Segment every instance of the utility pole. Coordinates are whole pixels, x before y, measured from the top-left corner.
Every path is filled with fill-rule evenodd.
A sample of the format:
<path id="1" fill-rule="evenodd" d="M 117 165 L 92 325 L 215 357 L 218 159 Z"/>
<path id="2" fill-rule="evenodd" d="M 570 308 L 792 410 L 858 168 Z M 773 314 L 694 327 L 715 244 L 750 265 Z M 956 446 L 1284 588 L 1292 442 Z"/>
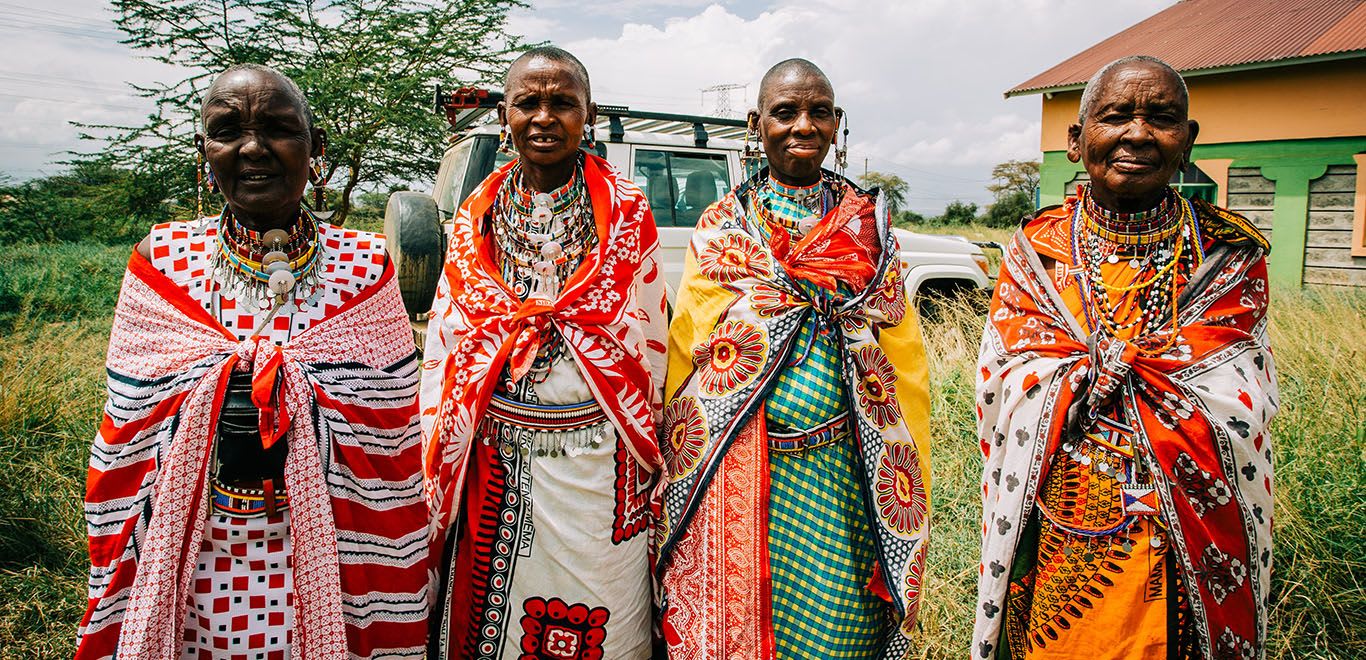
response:
<path id="1" fill-rule="evenodd" d="M 868 157 L 865 157 L 864 177 L 866 178 L 868 174 L 869 168 L 869 161 Z"/>
<path id="2" fill-rule="evenodd" d="M 702 95 L 702 104 L 705 109 L 706 93 L 716 93 L 716 102 L 712 115 L 719 117 L 734 117 L 739 115 L 731 106 L 731 92 L 735 90 L 743 90 L 744 94 L 741 102 L 747 102 L 747 84 L 717 84 L 700 90 Z"/>

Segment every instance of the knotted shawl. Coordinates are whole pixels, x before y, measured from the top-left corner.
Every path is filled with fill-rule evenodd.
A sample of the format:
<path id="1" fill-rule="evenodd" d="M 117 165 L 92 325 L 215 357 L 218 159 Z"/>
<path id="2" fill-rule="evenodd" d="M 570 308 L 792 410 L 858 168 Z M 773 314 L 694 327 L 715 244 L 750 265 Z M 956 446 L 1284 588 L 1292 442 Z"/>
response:
<path id="1" fill-rule="evenodd" d="M 137 658 L 141 660 L 177 660 L 195 569 L 209 507 L 208 473 L 218 413 L 229 377 L 235 371 L 253 373 L 253 391 L 276 392 L 276 410 L 269 426 L 284 433 L 288 446 L 284 477 L 290 500 L 296 619 L 292 650 L 294 658 L 341 660 L 422 652 L 428 604 L 427 512 L 420 488 L 420 445 L 416 407 L 417 363 L 393 268 L 326 319 L 279 347 L 257 336 L 240 342 L 182 289 L 135 252 L 129 261 L 116 310 L 107 357 L 109 401 L 91 454 L 86 501 L 91 566 L 88 609 L 82 621 L 76 658 Z"/>
<path id="2" fill-rule="evenodd" d="M 704 213 L 692 238 L 670 332 L 670 355 L 664 423 L 669 481 L 664 497 L 660 557 L 666 599 L 665 634 L 673 654 L 686 658 L 771 658 L 773 646 L 767 555 L 768 451 L 763 403 L 789 358 L 800 327 L 811 314 L 822 314 L 833 333 L 844 379 L 850 384 L 850 423 L 869 525 L 876 537 L 878 569 L 869 588 L 889 600 L 900 618 L 901 635 L 894 635 L 884 653 L 895 658 L 905 651 L 919 602 L 929 531 L 929 416 L 928 373 L 917 317 L 908 307 L 897 242 L 892 233 L 884 200 L 841 179 L 842 201 L 796 246 L 781 240 L 782 260 L 762 240 L 743 202 L 746 187 L 733 191 Z M 824 267 L 862 285 L 840 304 L 825 296 L 808 297 L 795 283 L 788 265 L 798 272 Z M 867 255 L 836 235 L 860 223 L 872 223 L 882 250 L 873 264 L 857 265 Z"/>
<path id="3" fill-rule="evenodd" d="M 980 446 L 984 457 L 982 551 L 973 647 L 975 657 L 992 658 L 997 651 L 1012 563 L 1053 453 L 1086 413 L 1106 401 L 1117 401 L 1135 429 L 1136 452 L 1155 477 L 1173 549 L 1185 582 L 1206 658 L 1257 658 L 1263 653 L 1271 556 L 1272 458 L 1267 428 L 1278 406 L 1275 372 L 1266 333 L 1267 284 L 1263 242 L 1259 237 L 1216 243 L 1179 297 L 1178 343 L 1158 356 L 1145 355 L 1131 342 L 1086 335 L 1065 305 L 1022 229 L 1008 245 L 981 346 L 977 392 Z M 1205 204 L 1195 204 L 1207 234 L 1232 236 L 1226 229 L 1238 218 Z"/>

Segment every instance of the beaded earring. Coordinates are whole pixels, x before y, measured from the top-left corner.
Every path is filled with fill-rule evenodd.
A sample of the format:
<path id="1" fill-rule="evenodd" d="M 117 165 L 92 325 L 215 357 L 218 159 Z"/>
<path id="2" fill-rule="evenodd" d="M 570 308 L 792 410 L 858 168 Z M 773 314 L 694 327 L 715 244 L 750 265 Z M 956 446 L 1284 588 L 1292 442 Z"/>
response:
<path id="1" fill-rule="evenodd" d="M 756 164 L 762 156 L 762 152 L 756 124 L 752 119 L 751 121 L 747 122 L 746 132 L 744 139 L 741 158 L 742 162 L 746 164 L 746 170 L 749 170 L 752 164 Z"/>
<path id="2" fill-rule="evenodd" d="M 590 149 L 594 147 L 596 141 L 595 138 L 595 127 L 591 124 L 586 123 L 584 126 L 582 142 L 583 142 L 583 146 Z"/>
<path id="3" fill-rule="evenodd" d="M 330 219 L 334 213 L 326 210 L 326 196 L 327 186 L 331 173 L 325 174 L 329 166 L 325 159 L 326 143 L 324 139 L 320 146 L 319 156 L 310 158 L 309 180 L 313 187 L 314 202 L 313 207 L 315 215 L 324 220 Z"/>
<path id="4" fill-rule="evenodd" d="M 195 219 L 199 220 L 204 217 L 203 208 L 204 164 L 201 153 L 196 149 L 195 156 L 195 163 L 196 181 L 195 190 L 196 194 L 195 213 Z"/>
<path id="5" fill-rule="evenodd" d="M 836 172 L 843 176 L 848 164 L 848 139 L 849 131 L 848 127 L 847 116 L 841 108 L 836 108 L 836 115 L 837 119 L 843 126 L 843 142 L 840 141 L 838 129 L 836 134 L 832 139 L 832 145 L 834 149 Z"/>
<path id="6" fill-rule="evenodd" d="M 513 144 L 506 123 L 500 127 L 498 152 L 508 155 L 512 155 L 514 152 Z"/>

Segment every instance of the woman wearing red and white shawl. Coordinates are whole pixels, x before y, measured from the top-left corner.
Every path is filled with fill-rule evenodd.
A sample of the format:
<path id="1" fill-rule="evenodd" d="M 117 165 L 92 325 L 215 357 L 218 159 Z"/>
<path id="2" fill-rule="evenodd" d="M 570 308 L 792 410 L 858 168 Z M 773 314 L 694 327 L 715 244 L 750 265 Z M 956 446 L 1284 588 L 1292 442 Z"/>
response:
<path id="1" fill-rule="evenodd" d="M 423 657 L 431 596 L 428 559 L 429 514 L 421 490 L 421 443 L 416 401 L 419 368 L 401 298 L 381 237 L 326 224 L 301 204 L 313 159 L 321 156 L 325 138 L 294 81 L 268 68 L 245 64 L 225 70 L 209 88 L 202 103 L 203 132 L 195 141 L 227 203 L 221 216 L 155 226 L 130 259 L 115 315 L 107 358 L 109 400 L 90 458 L 86 503 L 91 563 L 88 609 L 79 629 L 78 660 L 116 657 L 161 660 L 200 658 L 334 660 Z"/>
<path id="2" fill-rule="evenodd" d="M 1167 184 L 1188 159 L 1199 125 L 1187 118 L 1188 96 L 1180 74 L 1156 59 L 1137 56 L 1113 62 L 1091 78 L 1082 99 L 1079 121 L 1070 128 L 1068 158 L 1083 163 L 1091 181 L 1063 206 L 1045 208 L 1026 221 L 1007 248 L 981 347 L 977 393 L 984 493 L 983 537 L 973 655 L 982 658 L 1258 658 L 1263 656 L 1271 555 L 1272 463 L 1267 429 L 1278 405 L 1275 373 L 1267 337 L 1266 242 L 1244 218 L 1199 200 L 1185 200 Z"/>
<path id="3" fill-rule="evenodd" d="M 579 150 L 582 135 L 595 118 L 587 74 L 579 60 L 559 48 L 543 47 L 523 53 L 511 66 L 498 116 L 518 157 L 490 175 L 456 212 L 444 271 L 430 318 L 421 391 L 428 493 L 434 511 L 441 586 L 433 622 L 432 658 L 642 658 L 650 656 L 652 601 L 649 548 L 653 483 L 663 461 L 654 434 L 661 406 L 666 330 L 664 282 L 654 256 L 657 244 L 654 222 L 641 191 L 602 160 Z"/>

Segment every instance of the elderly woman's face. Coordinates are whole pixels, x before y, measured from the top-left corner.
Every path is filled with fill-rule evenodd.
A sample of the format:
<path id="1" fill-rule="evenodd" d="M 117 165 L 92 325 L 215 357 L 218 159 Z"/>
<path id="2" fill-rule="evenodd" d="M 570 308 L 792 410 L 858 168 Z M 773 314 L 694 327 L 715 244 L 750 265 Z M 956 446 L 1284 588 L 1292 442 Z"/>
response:
<path id="1" fill-rule="evenodd" d="M 552 168 L 566 165 L 576 158 L 586 125 L 596 120 L 595 108 L 589 103 L 589 90 L 570 65 L 540 57 L 535 57 L 517 64 L 509 76 L 504 101 L 499 104 L 500 118 L 508 128 L 513 143 L 524 166 L 535 168 Z"/>
<path id="2" fill-rule="evenodd" d="M 1098 202 L 1114 211 L 1129 212 L 1145 210 L 1157 202 L 1174 173 L 1180 168 L 1196 137 L 1199 125 L 1189 120 L 1177 81 L 1163 69 L 1145 65 L 1123 67 L 1105 77 L 1084 124 L 1072 126 L 1069 132 L 1069 157 L 1083 163 L 1092 183 L 1092 194 Z"/>
<path id="3" fill-rule="evenodd" d="M 817 76 L 802 71 L 793 71 L 770 83 L 757 114 L 758 133 L 773 175 L 779 182 L 789 185 L 810 185 L 819 180 L 821 164 L 829 151 L 838 127 L 833 92 L 827 84 Z"/>
<path id="4" fill-rule="evenodd" d="M 237 217 L 260 223 L 282 222 L 294 218 L 308 181 L 309 159 L 320 149 L 320 135 L 310 132 L 303 109 L 282 80 L 268 73 L 248 70 L 234 72 L 225 80 L 219 80 L 202 111 L 204 124 L 202 151 L 231 210 Z"/>

